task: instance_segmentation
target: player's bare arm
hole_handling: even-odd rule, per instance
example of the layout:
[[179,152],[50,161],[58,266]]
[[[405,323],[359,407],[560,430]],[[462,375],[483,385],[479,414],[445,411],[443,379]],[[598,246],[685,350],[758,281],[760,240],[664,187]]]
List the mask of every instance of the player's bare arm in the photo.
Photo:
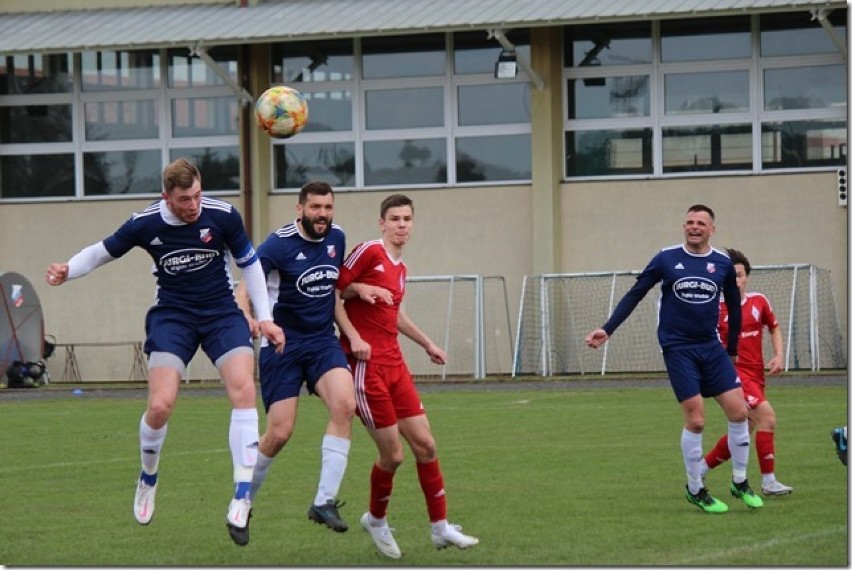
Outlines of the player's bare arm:
[[240,281],[235,291],[235,298],[238,305],[243,312],[251,331],[252,338],[257,339],[261,333],[258,321],[254,318],[253,311],[244,282]]
[[370,304],[374,304],[379,300],[389,305],[393,304],[393,295],[389,290],[382,287],[360,283],[351,283],[342,293],[343,299],[359,298]]
[[349,340],[351,352],[357,359],[366,361],[370,359],[371,355],[371,345],[362,339],[356,328],[352,324],[345,309],[341,291],[336,291],[335,316],[336,323],[341,334],[345,336]]
[[423,347],[433,363],[438,364],[446,364],[446,352],[437,345],[424,333],[414,324],[404,311],[400,307],[397,320],[397,327],[400,333],[404,335],[419,345]]
[[775,374],[782,371],[784,358],[783,353],[783,343],[780,325],[770,330],[770,337],[773,348],[774,355],[767,364],[767,369],[769,374]]

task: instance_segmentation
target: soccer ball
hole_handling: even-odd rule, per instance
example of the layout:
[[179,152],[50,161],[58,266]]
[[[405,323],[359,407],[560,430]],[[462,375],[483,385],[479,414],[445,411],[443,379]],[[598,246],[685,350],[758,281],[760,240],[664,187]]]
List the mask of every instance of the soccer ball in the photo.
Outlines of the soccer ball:
[[304,97],[298,90],[285,86],[273,86],[263,92],[257,100],[255,107],[256,124],[271,137],[283,139],[289,138],[297,134],[305,127],[308,117],[308,106]]

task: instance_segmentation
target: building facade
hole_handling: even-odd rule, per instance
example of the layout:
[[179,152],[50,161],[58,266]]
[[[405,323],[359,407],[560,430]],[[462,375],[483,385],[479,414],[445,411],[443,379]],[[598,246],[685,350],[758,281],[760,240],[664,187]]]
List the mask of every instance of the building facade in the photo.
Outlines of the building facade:
[[[154,295],[149,258],[139,250],[79,281],[54,290],[42,282],[45,267],[110,234],[127,216],[159,197],[161,167],[180,155],[199,163],[206,192],[239,205],[256,243],[294,216],[297,189],[308,179],[325,179],[338,190],[336,220],[346,230],[350,246],[378,235],[378,203],[389,193],[405,192],[415,200],[417,225],[406,259],[413,275],[481,274],[505,276],[512,312],[517,309],[523,275],[641,269],[659,247],[681,242],[683,214],[692,203],[707,203],[717,212],[716,246],[741,248],[755,265],[811,264],[831,270],[843,331],[848,327],[848,212],[839,190],[848,170],[848,11],[844,2],[710,1],[693,3],[601,2],[335,0],[331,2],[224,1],[166,2],[48,0],[38,4],[9,0],[0,5],[0,269],[22,273],[35,284],[45,313],[45,329],[63,343],[144,338],[144,315]],[[274,83],[295,86],[309,100],[310,116],[307,128],[294,138],[274,141],[254,127],[252,100]],[[509,64],[496,78],[497,62]]]

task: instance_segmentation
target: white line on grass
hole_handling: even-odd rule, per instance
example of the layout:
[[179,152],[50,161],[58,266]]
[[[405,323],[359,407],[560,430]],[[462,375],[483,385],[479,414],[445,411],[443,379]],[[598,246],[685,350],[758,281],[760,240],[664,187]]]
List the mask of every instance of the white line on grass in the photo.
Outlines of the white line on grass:
[[[138,463],[138,457],[134,456],[134,458],[122,457],[116,457],[107,459],[61,462],[39,465],[0,467],[0,474],[12,473],[25,471],[30,472],[40,469],[45,469],[75,467],[82,467],[100,464],[120,463],[125,462],[134,461]],[[228,449],[222,448],[223,449],[200,450],[196,450],[181,452],[170,452],[166,454],[169,456],[186,456],[213,453],[219,453],[229,451]]]
[[665,564],[680,565],[690,565],[706,561],[710,555],[717,561],[730,557],[734,557],[744,553],[752,553],[759,550],[766,550],[781,545],[797,543],[827,536],[838,535],[846,536],[847,532],[847,527],[839,526],[841,527],[827,528],[816,532],[785,537],[775,538],[761,542],[752,543],[745,545],[724,550],[718,550],[711,552],[706,552],[699,556],[695,556],[674,561],[668,562]]

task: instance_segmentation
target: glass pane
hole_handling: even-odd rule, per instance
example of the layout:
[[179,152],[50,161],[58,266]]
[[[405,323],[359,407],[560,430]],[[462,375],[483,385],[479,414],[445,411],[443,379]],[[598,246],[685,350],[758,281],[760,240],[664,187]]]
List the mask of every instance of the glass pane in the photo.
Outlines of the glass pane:
[[272,45],[272,82],[285,84],[301,82],[348,81],[354,79],[354,68],[353,41],[349,39],[341,40],[278,43]]
[[446,155],[446,139],[408,139],[406,140],[369,142],[364,143],[364,152],[365,186],[385,185],[447,184]]
[[[189,49],[173,49],[168,51],[168,59],[169,87],[211,86],[226,85],[226,81],[203,60],[199,57],[190,55]],[[237,46],[219,46],[208,49],[208,54],[235,82],[239,82],[238,65],[238,51]]]
[[274,145],[275,188],[299,188],[311,180],[325,181],[334,187],[355,185],[355,150],[354,143],[344,142],[331,143]]
[[159,137],[159,125],[158,106],[155,101],[149,100],[140,101],[120,101],[85,103],[85,126],[86,140],[90,141],[101,140],[122,140],[151,138],[155,139]]
[[239,146],[220,147],[184,148],[170,150],[170,162],[180,158],[186,158],[200,169],[203,191],[234,190],[240,189],[240,177]]
[[458,122],[460,126],[489,125],[519,123],[530,124],[530,86],[529,82],[515,83],[462,86],[458,87]]
[[721,126],[709,126],[674,128],[663,129],[663,172],[672,172],[711,171],[752,168],[752,132],[751,125],[725,125]]
[[[838,49],[818,21],[811,17],[810,12],[803,11],[790,13],[760,15],[760,39],[762,56],[782,56],[827,53],[837,53]],[[846,26],[847,10],[834,10],[827,19],[840,38],[845,40],[847,30]]]
[[445,34],[420,34],[409,36],[389,36],[371,37],[362,39],[362,70],[363,78],[370,79],[397,77],[440,76],[445,74],[446,65],[445,42]]
[[610,65],[645,64],[652,62],[651,22],[640,23],[569,26],[565,28],[565,50],[564,59],[566,67],[580,67]]
[[0,197],[5,198],[66,197],[73,197],[75,193],[75,170],[73,154],[57,154],[50,155],[0,156]]
[[531,135],[505,135],[502,136],[468,137],[456,139],[456,176],[458,182],[501,181],[517,180],[524,181],[531,180]]
[[762,163],[764,168],[790,168],[816,166],[842,166],[846,164],[848,152],[847,141],[847,125],[845,121],[816,121],[794,121],[763,124],[761,133]]
[[159,51],[117,51],[86,52],[82,53],[82,87],[84,91],[97,91],[156,88],[160,86],[160,60]]
[[336,90],[334,91],[326,91],[302,93],[308,104],[308,121],[303,132],[352,131],[353,127],[352,98],[351,90]]
[[[495,64],[502,50],[501,44],[494,38],[489,38],[487,31],[482,30],[474,32],[459,32],[454,34],[454,74],[493,73]],[[527,61],[530,61],[529,31],[525,29],[513,29],[504,33],[506,37],[516,48],[516,53]]]
[[740,112],[749,111],[749,71],[724,71],[716,72],[665,74],[665,114],[670,115],[677,115],[701,113],[719,113]]
[[84,195],[89,196],[135,194],[158,194],[162,192],[161,166],[161,154],[159,150],[143,150],[141,151],[114,151],[85,153],[83,158],[85,172]]
[[173,99],[172,104],[172,133],[174,137],[184,137],[226,135],[234,135],[238,133],[239,117],[239,103],[237,99],[231,96],[225,97],[187,98]]
[[431,127],[440,127],[444,125],[443,87],[425,87],[421,88],[368,90],[364,94],[366,101],[366,129],[371,130]]
[[39,54],[28,54],[24,55],[10,55],[0,56],[0,95],[11,95],[45,93],[69,93],[72,89],[72,76],[70,72],[70,56],[66,54],[45,55]]
[[662,49],[662,60],[667,62],[712,60],[746,58],[751,57],[751,44],[750,17],[708,18],[689,20],[664,20],[660,22]]
[[36,105],[5,107],[0,107],[0,144],[27,143],[72,142],[72,109],[70,105]]
[[584,119],[649,116],[650,112],[650,101],[649,76],[630,76],[599,78],[573,79],[568,81],[568,114],[570,119]]
[[647,174],[652,172],[652,129],[637,129],[635,130],[609,130],[570,132],[566,133],[566,170],[568,176],[596,176],[626,174]]
[[766,110],[823,108],[845,106],[847,102],[846,72],[843,65],[830,65],[771,69],[764,70],[764,106]]

